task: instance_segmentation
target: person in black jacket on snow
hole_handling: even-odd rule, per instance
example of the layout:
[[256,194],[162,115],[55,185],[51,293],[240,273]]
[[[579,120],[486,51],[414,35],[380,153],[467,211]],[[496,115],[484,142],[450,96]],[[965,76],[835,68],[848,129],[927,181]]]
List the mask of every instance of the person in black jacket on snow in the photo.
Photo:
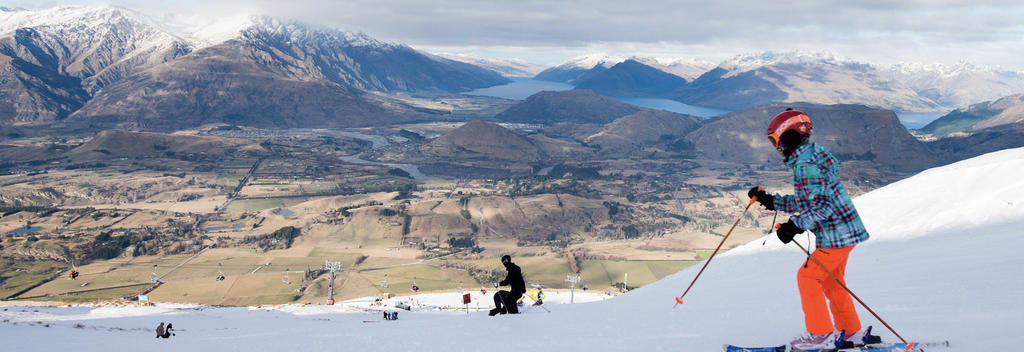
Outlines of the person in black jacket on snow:
[[525,282],[522,275],[520,267],[512,262],[510,255],[505,255],[500,258],[508,273],[505,279],[499,283],[495,283],[495,287],[507,285],[511,286],[511,291],[507,291],[503,290],[496,292],[494,296],[495,308],[490,311],[489,315],[493,316],[499,314],[518,314],[517,302],[525,292]]

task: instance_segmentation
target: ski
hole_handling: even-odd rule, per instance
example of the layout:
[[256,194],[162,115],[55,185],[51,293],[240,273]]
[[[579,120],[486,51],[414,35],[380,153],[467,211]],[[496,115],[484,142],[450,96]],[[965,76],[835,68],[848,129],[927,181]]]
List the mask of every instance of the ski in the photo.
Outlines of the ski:
[[763,347],[743,347],[732,345],[724,345],[722,349],[726,352],[890,352],[913,351],[923,351],[927,348],[945,348],[950,346],[949,341],[942,341],[940,342],[921,342],[913,343],[913,348],[908,349],[906,343],[883,343],[871,344],[860,347],[856,347],[833,349],[803,350],[796,350],[791,348],[787,345],[783,345]]

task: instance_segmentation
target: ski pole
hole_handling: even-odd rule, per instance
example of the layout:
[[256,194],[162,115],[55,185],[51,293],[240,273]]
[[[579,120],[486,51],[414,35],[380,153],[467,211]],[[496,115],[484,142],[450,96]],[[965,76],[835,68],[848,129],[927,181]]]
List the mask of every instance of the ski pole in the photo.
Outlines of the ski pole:
[[[903,338],[886,322],[868,306],[856,295],[839,279],[829,270],[815,257],[813,257],[809,251],[796,241],[791,241],[794,243],[804,252],[833,279],[866,309],[898,338],[906,345],[905,351],[913,349],[916,343],[909,342]],[[776,225],[777,230],[782,225]]]
[[708,259],[684,292],[680,296],[675,298],[675,303],[673,308],[683,303],[682,298],[686,295],[714,257],[735,228],[745,215],[752,204],[756,202],[757,198],[755,195],[750,201],[739,218],[734,223],[720,242],[712,254]]
[[536,299],[535,301],[531,296],[527,295],[524,297],[530,298],[535,304],[531,305],[532,306],[538,306],[542,308],[549,313],[551,313],[551,311],[547,308],[545,307],[541,304],[536,304]]

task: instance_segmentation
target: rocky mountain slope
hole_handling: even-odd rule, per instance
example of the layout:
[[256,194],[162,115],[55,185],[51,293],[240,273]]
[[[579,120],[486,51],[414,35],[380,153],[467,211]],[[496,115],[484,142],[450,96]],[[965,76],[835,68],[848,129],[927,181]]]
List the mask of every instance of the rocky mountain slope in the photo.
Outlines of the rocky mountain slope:
[[954,65],[931,64],[927,65],[919,64],[897,64],[889,68],[894,79],[904,83],[922,96],[930,99],[944,107],[951,109],[1024,92],[1024,72],[1006,70],[997,68],[974,65],[966,62],[961,62]]
[[948,163],[966,159],[988,153],[1006,149],[1024,147],[1024,123],[1011,123],[983,129],[974,130],[969,134],[955,134],[936,140],[927,143],[939,156],[942,163]]
[[105,7],[75,7],[69,6],[36,11],[0,9],[0,89],[5,93],[0,96],[0,122],[17,122],[50,121],[62,119],[82,106],[96,91],[131,74],[189,53],[192,49],[190,44],[157,26],[139,14],[125,9]]
[[624,58],[612,57],[601,54],[573,57],[560,64],[545,70],[537,74],[534,78],[540,80],[568,83],[574,85],[623,61]]
[[687,80],[679,76],[645,64],[633,59],[629,59],[613,66],[601,72],[582,79],[577,82],[576,89],[588,89],[607,96],[624,97],[642,97],[659,96],[683,86],[687,84]]
[[482,121],[471,121],[435,139],[421,148],[424,153],[448,159],[461,160],[493,160],[531,162],[539,160],[544,156],[540,148],[527,138],[496,124]]
[[874,66],[828,55],[795,53],[791,54],[765,53],[758,55],[741,55],[725,62],[688,85],[667,95],[671,98],[688,104],[728,109],[738,109],[765,104],[791,102],[812,102],[820,104],[861,104],[879,108],[903,111],[940,111],[943,107],[929,99],[921,96],[907,85],[892,79]]
[[589,145],[599,146],[602,153],[616,153],[637,151],[643,148],[655,146],[665,150],[684,152],[690,148],[690,144],[682,139],[688,134],[697,128],[700,124],[700,120],[692,116],[651,109],[647,109],[619,118],[603,127],[601,131],[586,138],[585,142]]
[[972,133],[978,130],[1004,125],[1024,122],[1024,94],[1016,94],[993,101],[988,101],[975,104],[955,110],[923,127],[918,131],[938,136],[946,136],[957,133]]
[[766,126],[771,117],[789,107],[804,111],[811,117],[814,125],[812,140],[828,148],[839,160],[864,160],[881,169],[899,172],[913,172],[937,165],[938,159],[924,143],[917,140],[902,126],[893,111],[874,109],[860,105],[820,105],[798,103],[800,104],[768,105],[736,111],[709,120],[686,138],[693,144],[697,157],[718,160],[757,164],[770,164],[780,162],[782,157],[771,147],[766,137]]
[[69,151],[66,155],[72,159],[135,157],[159,155],[169,153],[221,155],[242,151],[257,153],[264,150],[251,142],[242,140],[213,137],[167,134],[118,130],[107,130],[101,132],[88,142]]
[[357,91],[329,81],[296,79],[294,73],[281,70],[275,61],[266,62],[259,59],[266,53],[249,43],[238,41],[230,42],[203,49],[191,55],[142,72],[106,88],[68,118],[73,121],[108,124],[135,128],[165,130],[219,122],[256,126],[302,127],[353,126],[376,125],[411,120],[418,116],[417,112],[399,105],[391,106],[373,102]]
[[589,123],[604,124],[612,121],[620,117],[640,111],[642,108],[609,98],[589,90],[572,90],[570,91],[546,91],[535,94],[521,102],[496,115],[495,119],[505,122],[511,122],[545,124],[552,124],[560,122]]
[[175,128],[211,121],[266,125],[278,120],[285,126],[360,126],[404,121],[417,118],[417,113],[376,93],[448,94],[510,82],[492,70],[419,52],[407,46],[377,41],[369,36],[268,17],[254,17],[240,23],[219,44],[191,35],[175,35],[145,16],[126,9],[102,6],[68,6],[38,11],[0,11],[0,65],[7,67],[0,76],[8,76],[0,86],[0,121],[34,122],[60,120],[74,113],[74,120],[92,123],[94,118],[121,126]]

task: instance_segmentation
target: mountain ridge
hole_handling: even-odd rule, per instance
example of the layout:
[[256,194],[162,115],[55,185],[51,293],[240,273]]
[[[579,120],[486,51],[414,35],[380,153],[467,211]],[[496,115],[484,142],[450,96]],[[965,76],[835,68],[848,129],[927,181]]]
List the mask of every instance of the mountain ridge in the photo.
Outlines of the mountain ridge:
[[[173,129],[202,123],[224,121],[237,124],[273,125],[274,118],[289,127],[334,126],[363,126],[412,121],[432,113],[385,97],[395,93],[444,95],[511,82],[498,73],[469,64],[421,53],[406,45],[386,43],[366,35],[264,16],[253,16],[239,25],[235,38],[208,47],[158,27],[134,11],[108,6],[68,6],[36,11],[3,12],[0,16],[0,27],[14,31],[0,35],[0,54],[12,59],[0,61],[7,84],[1,85],[0,122],[54,122],[70,118],[70,122],[93,126],[92,119],[104,126]],[[78,30],[87,23],[89,30]],[[171,94],[160,94],[168,87]]]

